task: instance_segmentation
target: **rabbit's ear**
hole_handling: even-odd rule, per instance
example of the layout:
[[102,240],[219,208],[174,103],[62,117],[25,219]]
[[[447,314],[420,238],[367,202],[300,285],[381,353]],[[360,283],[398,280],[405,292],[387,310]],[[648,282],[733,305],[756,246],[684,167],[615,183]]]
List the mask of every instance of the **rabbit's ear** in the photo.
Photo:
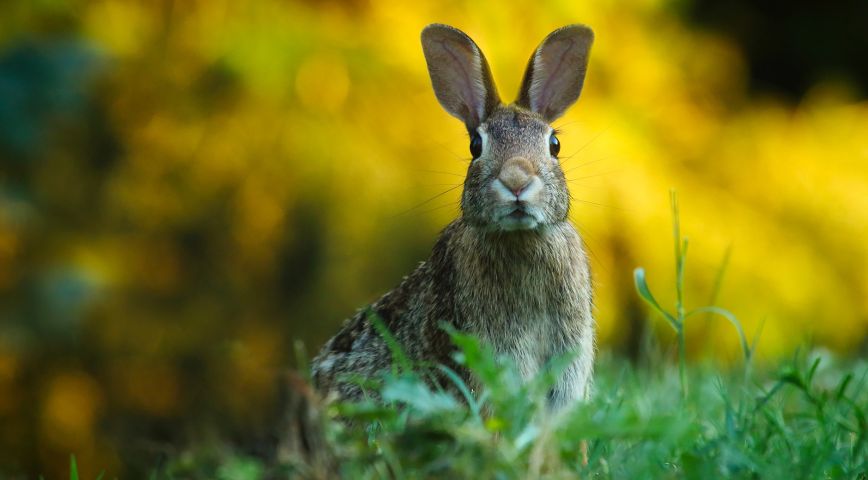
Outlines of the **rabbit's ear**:
[[422,32],[421,37],[422,45],[434,91],[439,102],[450,114],[464,121],[469,131],[474,131],[500,102],[492,77],[490,69],[483,54],[471,38],[459,30],[447,25],[430,24]]
[[564,27],[554,31],[544,39],[530,59],[524,77],[516,104],[537,113],[550,122],[561,116],[579,97],[584,83],[590,50],[594,37],[593,31],[589,27],[577,24]]

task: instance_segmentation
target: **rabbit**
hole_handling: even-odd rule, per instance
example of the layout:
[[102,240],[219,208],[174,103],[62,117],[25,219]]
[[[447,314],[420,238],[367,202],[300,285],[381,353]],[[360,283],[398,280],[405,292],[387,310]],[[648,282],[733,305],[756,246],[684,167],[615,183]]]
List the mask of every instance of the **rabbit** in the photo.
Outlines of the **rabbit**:
[[314,386],[329,399],[355,400],[363,397],[363,388],[349,378],[373,378],[391,366],[391,351],[372,322],[369,313],[376,313],[410,359],[431,364],[444,364],[459,371],[474,389],[479,386],[453,359],[454,347],[442,324],[476,336],[498,354],[514,360],[524,381],[536,375],[551,357],[570,352],[578,352],[549,393],[548,404],[554,411],[589,397],[595,349],[591,277],[582,239],[568,218],[570,195],[558,157],[560,143],[550,124],[580,97],[594,33],[585,25],[569,25],[549,33],[530,58],[516,102],[503,105],[498,95],[487,61],[474,41],[462,31],[447,25],[433,23],[422,30],[421,41],[433,89],[440,104],[449,113],[463,121],[469,134],[470,160],[460,202],[461,215],[442,231],[429,258],[392,290],[347,321],[341,331],[328,341],[311,364]]

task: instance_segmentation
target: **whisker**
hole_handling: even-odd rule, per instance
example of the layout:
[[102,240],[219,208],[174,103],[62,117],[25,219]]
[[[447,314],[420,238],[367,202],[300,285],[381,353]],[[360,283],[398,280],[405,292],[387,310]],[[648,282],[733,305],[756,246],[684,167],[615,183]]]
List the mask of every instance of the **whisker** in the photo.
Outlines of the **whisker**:
[[464,184],[458,184],[428,199],[405,211],[398,213],[391,218],[396,218],[407,214],[425,205],[462,186]]
[[629,211],[623,208],[610,205],[603,204],[590,201],[576,198],[570,199],[573,201],[591,205],[596,206],[603,208],[608,208],[621,211]]
[[572,183],[581,180],[598,177],[608,175],[622,171],[622,169],[617,169],[619,170],[614,170],[580,177],[569,179],[568,178],[567,183]]
[[429,213],[446,208],[447,207],[458,207],[460,202],[455,201],[457,202],[451,202],[435,207],[425,210],[420,211],[414,213],[420,215]]
[[606,189],[610,188],[610,187],[602,185],[588,185],[584,184],[586,185],[581,185],[577,186],[583,190],[590,189]]
[[463,162],[467,159],[462,155],[460,155],[450,148],[446,142],[440,141],[432,141],[432,144],[442,150],[447,152],[451,156],[453,160],[457,160]]
[[418,172],[427,173],[438,174],[449,175],[463,178],[466,176],[465,175],[457,173],[441,171],[432,170],[418,169],[414,169],[414,171]]
[[574,166],[569,169],[564,171],[564,175],[570,172],[579,168],[583,167],[596,163],[612,158],[612,156],[606,156],[608,157],[604,157],[590,161],[582,163],[579,164]]
[[595,237],[591,236],[587,230],[581,226],[578,222],[574,222],[575,227],[579,232],[583,240],[583,244],[588,253],[590,258],[594,260],[596,264],[602,266],[605,270],[605,266],[602,261],[599,255],[598,256],[594,247],[593,249],[591,245],[592,243],[600,245]]
[[597,133],[593,137],[566,158],[568,160],[583,150],[594,142],[604,133],[605,133],[612,128],[612,124]]
[[557,126],[553,126],[554,131],[563,131],[564,128],[570,125],[577,123],[578,122],[574,120],[574,121],[567,122],[562,124],[558,124]]

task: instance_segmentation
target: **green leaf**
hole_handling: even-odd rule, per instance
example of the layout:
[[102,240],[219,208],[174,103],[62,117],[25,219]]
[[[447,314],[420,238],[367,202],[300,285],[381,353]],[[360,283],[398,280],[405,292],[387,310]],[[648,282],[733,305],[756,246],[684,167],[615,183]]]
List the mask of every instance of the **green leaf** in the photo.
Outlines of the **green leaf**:
[[400,344],[393,335],[380,316],[373,309],[369,307],[366,312],[367,317],[378,333],[384,340],[391,352],[394,362],[402,371],[407,372],[413,369],[412,363],[401,347]]
[[264,474],[264,467],[259,461],[253,458],[238,456],[233,456],[223,462],[217,469],[217,478],[220,480],[259,480],[263,478]]
[[74,454],[70,454],[70,480],[78,480],[79,478],[76,459]]
[[453,369],[441,364],[436,368],[449,378],[460,392],[471,409],[474,418],[480,423],[482,423],[481,408],[478,401],[473,395],[466,383]]
[[727,320],[733,325],[737,332],[746,363],[750,361],[753,352],[751,347],[748,342],[742,326],[736,316],[727,310],[716,306],[706,306],[695,309],[685,316],[688,317],[700,313],[707,313],[719,315]]
[[675,318],[661,307],[652,294],[646,282],[644,268],[639,267],[634,270],[634,278],[635,286],[640,297],[667,320],[676,331],[680,330],[681,326]]
[[732,252],[732,244],[727,246],[720,264],[716,272],[708,303],[706,304],[712,306],[716,305],[722,288],[724,278],[730,263]]
[[547,392],[554,387],[569,367],[579,357],[580,353],[579,348],[575,348],[554,356],[547,361],[531,382],[532,389],[537,392],[543,393]]
[[470,335],[460,332],[450,325],[441,325],[450,336],[453,342],[459,349],[460,354],[458,360],[474,372],[485,385],[492,385],[498,381],[501,368],[497,365],[496,356],[492,350],[482,345],[478,339]]
[[514,443],[514,448],[519,451],[522,451],[533,443],[539,436],[541,429],[534,423],[528,423],[515,440]]
[[852,381],[853,377],[852,373],[847,373],[843,378],[836,390],[836,394],[835,396],[837,400],[841,400],[843,398],[847,388],[851,381]]
[[458,409],[458,403],[450,394],[432,391],[423,381],[414,377],[401,377],[387,381],[381,395],[385,401],[401,403],[424,415],[429,415],[446,411]]
[[811,384],[818,368],[821,362],[821,357],[816,357],[812,364],[807,374],[806,379],[807,384]]
[[361,402],[346,402],[336,403],[334,407],[340,417],[342,417],[358,421],[371,423],[375,421],[388,422],[397,418],[398,412],[394,409],[372,401],[365,401]]

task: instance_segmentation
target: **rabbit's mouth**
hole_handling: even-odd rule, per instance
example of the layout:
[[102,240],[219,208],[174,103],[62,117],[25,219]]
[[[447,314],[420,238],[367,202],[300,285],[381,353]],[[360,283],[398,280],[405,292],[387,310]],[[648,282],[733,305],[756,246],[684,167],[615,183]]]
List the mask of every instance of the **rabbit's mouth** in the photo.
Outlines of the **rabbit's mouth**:
[[525,230],[535,229],[540,223],[536,215],[525,205],[518,205],[506,211],[496,219],[496,223],[501,229],[506,231]]
[[508,213],[508,217],[512,219],[519,220],[525,217],[529,216],[529,214],[522,209],[524,208],[519,207],[509,214]]

